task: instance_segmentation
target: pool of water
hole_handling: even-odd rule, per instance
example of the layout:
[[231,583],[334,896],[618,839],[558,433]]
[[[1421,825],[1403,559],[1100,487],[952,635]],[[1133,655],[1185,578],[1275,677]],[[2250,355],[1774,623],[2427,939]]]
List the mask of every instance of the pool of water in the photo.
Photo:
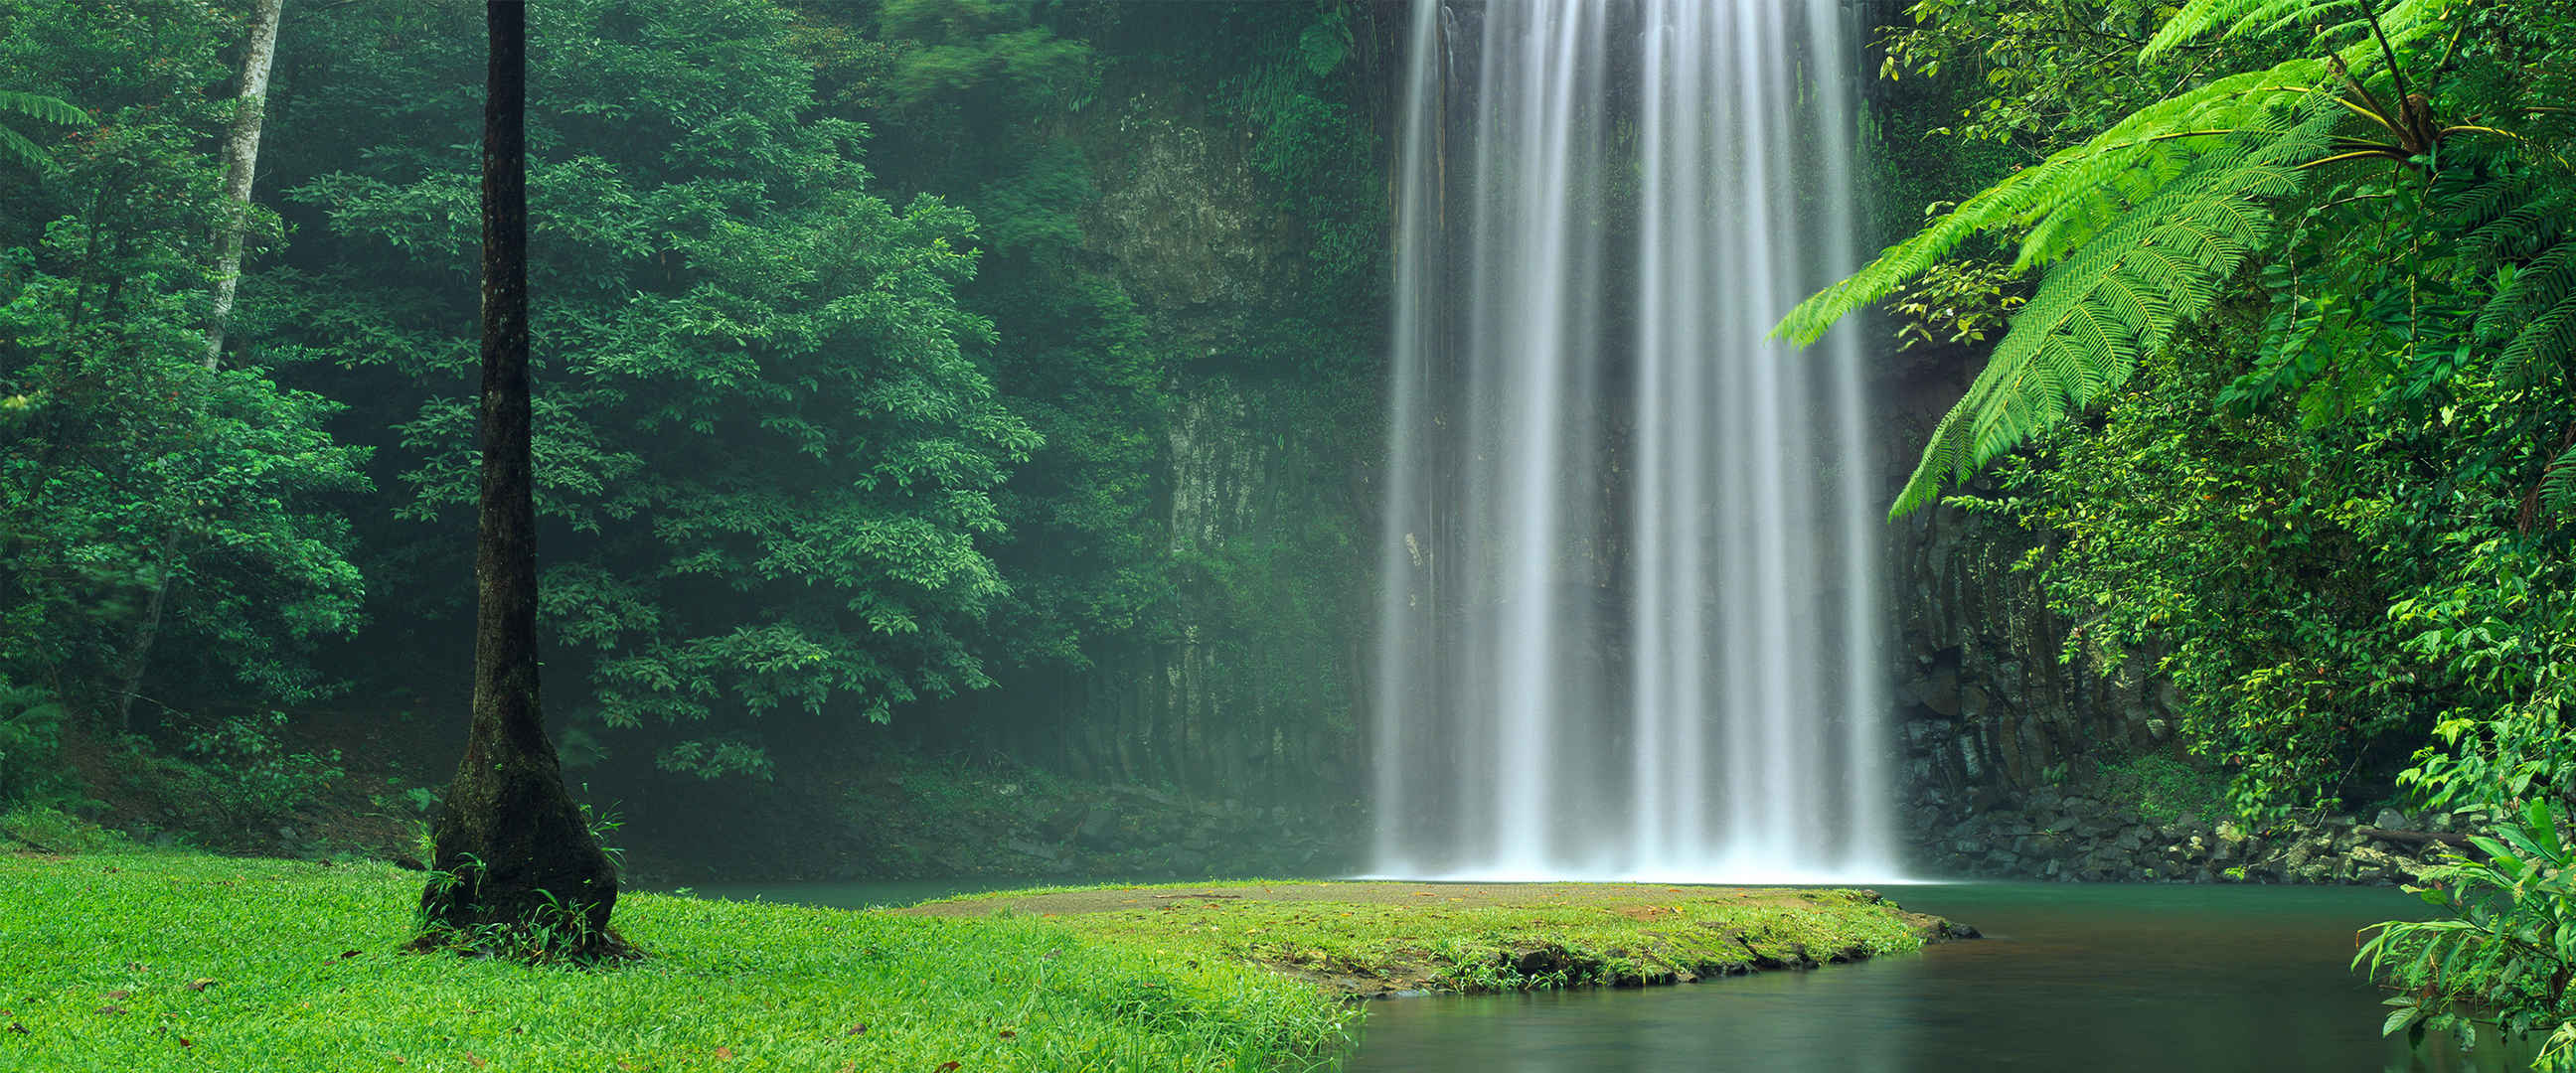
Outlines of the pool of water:
[[1926,1073],[1979,1070],[2125,1071],[2505,1071],[2526,1067],[2492,1043],[2465,1056],[2437,1042],[2420,1053],[2378,1035],[2382,994],[2347,970],[2360,925],[2423,911],[2422,903],[2388,888],[1976,884],[1888,888],[1907,907],[1972,923],[1989,938],[1930,947],[1924,953],[1802,973],[1780,972],[1672,988],[1401,1000],[1371,1004],[1347,1073],[1559,1073],[1646,1070]]

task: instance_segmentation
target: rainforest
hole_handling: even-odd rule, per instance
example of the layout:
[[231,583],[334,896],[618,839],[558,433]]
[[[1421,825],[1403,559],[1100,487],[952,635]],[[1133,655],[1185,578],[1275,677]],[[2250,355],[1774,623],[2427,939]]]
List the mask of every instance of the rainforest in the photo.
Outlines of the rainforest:
[[2576,1],[2484,0],[0,0],[0,1070],[888,1070],[2576,1070]]

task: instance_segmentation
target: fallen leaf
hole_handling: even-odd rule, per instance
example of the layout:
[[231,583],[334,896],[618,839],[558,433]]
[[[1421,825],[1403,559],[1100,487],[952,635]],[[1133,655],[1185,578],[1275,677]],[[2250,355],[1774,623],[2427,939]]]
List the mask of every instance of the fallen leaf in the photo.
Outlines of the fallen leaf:
[[8,1025],[6,1030],[13,1033],[23,1035],[29,1034],[29,1030],[21,1023],[12,1020]]
[[105,993],[104,997],[110,1000],[122,1000],[130,997],[132,993],[130,990],[113,990]]
[[475,1068],[480,1069],[488,1066],[488,1061],[470,1050],[463,1054],[467,1062]]
[[347,950],[342,952],[338,956],[342,959],[348,959],[360,956],[361,951],[357,950]]
[[856,1073],[857,1067],[855,1061],[851,1061],[844,1064],[837,1073]]
[[1010,1039],[1015,1038],[1017,1034],[1015,1030],[1005,1029],[999,1032],[999,1037],[1003,1039]]
[[180,1037],[177,1041],[178,1045],[183,1048],[193,1048],[193,1040],[187,1037]]
[[729,1047],[721,1046],[714,1051],[714,1056],[719,1060],[729,1060],[734,1056],[732,1051]]
[[123,1006],[112,1004],[99,1007],[95,1012],[100,1015],[121,1015],[127,1012]]
[[937,1067],[936,1073],[950,1073],[960,1068],[961,1063],[955,1060],[950,1060]]
[[185,990],[192,992],[200,992],[218,982],[212,978],[197,978],[184,985]]
[[860,1022],[855,1024],[847,1030],[846,1035],[855,1036],[863,1034],[868,1030],[868,1024],[864,1022]]

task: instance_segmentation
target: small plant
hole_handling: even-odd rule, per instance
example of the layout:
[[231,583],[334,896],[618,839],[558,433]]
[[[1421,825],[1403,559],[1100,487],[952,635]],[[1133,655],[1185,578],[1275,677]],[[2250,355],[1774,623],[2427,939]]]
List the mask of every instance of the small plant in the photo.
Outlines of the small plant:
[[336,749],[324,754],[290,749],[282,739],[287,715],[275,711],[216,718],[189,730],[183,741],[183,754],[206,773],[206,790],[214,805],[230,820],[245,827],[263,826],[306,807],[323,789],[344,775]]
[[15,687],[0,679],[0,806],[35,800],[52,788],[60,770],[53,760],[64,713],[59,704],[31,688]]
[[2576,1069],[2576,1008],[2571,1008],[2570,983],[2576,972],[2576,852],[2565,838],[2550,802],[2538,798],[2470,840],[2487,856],[2481,861],[2457,855],[2425,875],[2429,885],[2413,890],[2446,915],[2438,920],[2382,922],[2357,953],[2353,965],[2398,987],[2384,1030],[2391,1035],[2403,1029],[2417,1043],[2430,1031],[2452,1031],[2464,1051],[2475,1046],[2477,1024],[2485,1022],[2517,1037],[2546,1033],[2536,1071]]
[[2099,775],[2108,792],[2119,797],[2135,799],[2138,818],[2155,823],[2173,823],[2188,814],[2209,817],[2232,812],[2227,800],[2227,779],[2220,773],[2199,769],[2171,756],[2151,755],[2101,765]]

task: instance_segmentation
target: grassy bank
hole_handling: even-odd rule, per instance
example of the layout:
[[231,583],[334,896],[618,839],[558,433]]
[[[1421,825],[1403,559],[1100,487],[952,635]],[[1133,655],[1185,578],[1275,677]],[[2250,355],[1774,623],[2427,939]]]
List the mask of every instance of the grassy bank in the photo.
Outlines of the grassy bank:
[[578,971],[399,953],[421,877],[384,866],[225,858],[185,853],[86,853],[70,857],[0,852],[0,1069],[111,1073],[179,1067],[246,1071],[647,1071],[1225,1070],[1293,1067],[1336,1046],[1350,1011],[1310,986],[1236,961],[1170,958],[1144,936],[1085,935],[1041,917],[939,918],[639,895],[620,899],[618,926],[652,957],[610,970]]
[[1675,983],[1769,969],[1798,968],[1916,950],[1925,942],[1973,933],[1936,918],[1904,912],[1870,892],[1625,884],[1430,884],[1391,882],[1271,882],[1000,892],[940,900],[905,911],[915,915],[1008,917],[1035,914],[1103,942],[1147,941],[1198,960],[1253,961],[1343,995],[1419,990],[1472,992]]
[[618,924],[650,959],[589,972],[400,953],[421,876],[380,865],[229,858],[113,846],[70,854],[0,852],[0,1070],[121,1071],[182,1066],[247,1071],[803,1070],[808,1071],[1264,1070],[1318,1065],[1335,1051],[1358,1008],[1338,996],[1412,988],[1468,990],[1668,981],[1911,950],[1941,927],[1864,894],[1614,885],[1470,886],[1286,883],[1071,889],[958,898],[906,911],[859,912],[640,894],[621,899]]

